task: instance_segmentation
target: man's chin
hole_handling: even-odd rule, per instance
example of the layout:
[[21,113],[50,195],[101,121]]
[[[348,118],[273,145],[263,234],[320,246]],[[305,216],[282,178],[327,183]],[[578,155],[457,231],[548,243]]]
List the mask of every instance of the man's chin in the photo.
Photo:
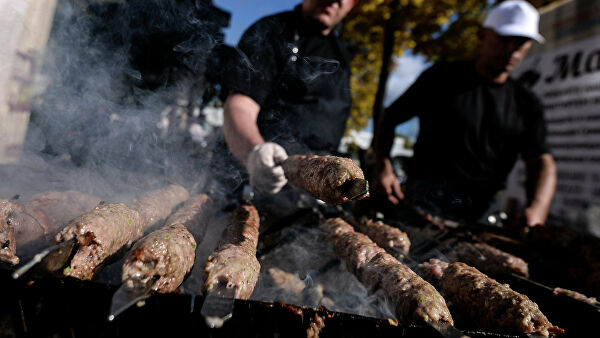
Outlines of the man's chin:
[[324,29],[329,28],[335,26],[334,18],[329,14],[325,13],[320,13],[316,18],[317,23]]

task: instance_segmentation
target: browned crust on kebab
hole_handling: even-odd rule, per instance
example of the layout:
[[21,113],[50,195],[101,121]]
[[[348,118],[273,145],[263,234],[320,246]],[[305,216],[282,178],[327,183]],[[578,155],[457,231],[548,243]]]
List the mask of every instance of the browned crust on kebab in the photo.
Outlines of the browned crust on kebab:
[[399,229],[386,224],[380,221],[369,220],[366,225],[359,229],[379,246],[389,252],[397,252],[398,249],[403,253],[409,253],[411,243],[407,234]]
[[203,291],[208,292],[220,283],[230,287],[236,287],[235,298],[242,299],[248,299],[251,295],[258,280],[260,265],[256,257],[260,222],[258,212],[254,206],[248,205],[242,205],[235,210],[232,219],[225,230],[216,250],[209,256],[205,264],[203,277],[204,281]]
[[511,334],[530,333],[536,333],[544,336],[555,335],[565,331],[552,325],[539,309],[537,304],[532,301],[526,296],[514,291],[506,284],[502,284],[487,276],[475,268],[460,262],[456,262],[449,265],[444,271],[440,282],[440,286],[445,295],[450,301],[467,314],[482,328]]
[[0,261],[6,262],[15,265],[19,263],[19,258],[16,254],[15,223],[13,219],[14,212],[24,210],[24,206],[6,199],[0,199]]
[[132,278],[142,279],[157,276],[158,278],[153,287],[153,290],[162,293],[167,293],[175,291],[192,268],[194,263],[196,246],[196,242],[192,235],[186,228],[184,224],[179,223],[167,225],[151,233],[136,243],[124,262],[122,273],[122,281]]
[[122,272],[122,280],[124,281],[130,278],[146,279],[155,276],[159,277],[152,288],[159,293],[168,293],[176,290],[193,266],[195,257],[196,242],[189,230],[203,232],[206,227],[209,217],[212,212],[212,201],[208,195],[200,194],[191,197],[174,213],[165,221],[165,226],[151,233],[135,244],[125,261]]
[[[100,202],[99,198],[72,190],[66,191],[51,191],[35,194],[26,206],[7,200],[0,200],[0,212],[1,222],[0,227],[6,225],[13,228],[14,235],[12,235],[11,244],[15,247],[8,249],[16,256],[17,244],[20,252],[25,246],[28,251],[35,250],[44,245],[70,220],[91,209]],[[0,245],[6,241],[1,241],[4,232],[9,230],[0,228]],[[15,262],[14,258],[10,259]]]
[[421,276],[429,282],[435,285],[439,284],[439,282],[443,274],[443,273],[450,263],[433,258],[425,262],[421,263],[418,267],[421,273]]
[[460,242],[456,250],[458,257],[457,261],[463,261],[470,265],[475,267],[488,274],[495,275],[500,275],[510,273],[514,273],[525,276],[529,276],[528,264],[523,259],[496,248],[485,243],[466,243]]
[[143,194],[134,201],[134,207],[138,210],[144,221],[143,222],[146,228],[149,228],[166,219],[172,212],[176,206],[184,202],[189,198],[189,191],[180,185],[173,184],[164,188],[150,191]]
[[[34,218],[43,230],[43,233],[29,230],[21,232],[17,232],[17,242],[20,247],[28,244],[28,243],[40,240],[49,240],[55,236],[57,232],[63,228],[69,221],[78,216],[93,209],[100,201],[98,197],[72,190],[65,191],[50,191],[36,194],[26,206],[26,213]],[[47,243],[37,243],[44,245]]]
[[364,179],[364,174],[358,165],[352,159],[333,156],[303,155],[292,155],[282,163],[286,178],[295,185],[305,190],[314,197],[330,204],[338,204],[350,201],[347,197],[343,196],[339,188],[348,181],[356,179]]
[[106,258],[115,253],[125,246],[129,246],[143,235],[144,229],[140,213],[122,203],[100,204],[91,211],[74,219],[54,237],[56,242],[62,242],[73,238],[77,239],[78,247],[77,252],[71,261],[70,266],[65,271],[65,275],[85,280],[92,279],[97,269]]
[[213,206],[214,204],[211,198],[206,194],[198,194],[191,197],[175,212],[165,220],[165,225],[176,224],[181,223],[185,225],[187,229],[194,233],[205,228],[214,210]]
[[425,321],[454,323],[442,296],[436,291],[434,287],[425,281],[410,269],[379,247],[365,235],[355,232],[349,224],[339,218],[329,219],[321,225],[322,230],[326,233],[333,243],[334,249],[338,257],[344,260],[350,271],[372,292],[381,289],[389,300],[395,307],[395,311],[399,320],[405,323],[412,323]]

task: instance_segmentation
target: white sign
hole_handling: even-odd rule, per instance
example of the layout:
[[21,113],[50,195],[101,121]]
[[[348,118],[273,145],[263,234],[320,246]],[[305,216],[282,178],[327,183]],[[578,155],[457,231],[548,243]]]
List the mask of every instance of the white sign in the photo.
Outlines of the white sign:
[[[548,142],[557,163],[558,176],[557,191],[551,207],[548,223],[566,227],[600,236],[600,37],[599,35],[567,44],[555,49],[537,54],[523,61],[514,77],[522,80],[536,93],[543,103],[548,129]],[[523,165],[520,163],[512,174],[506,194],[524,201],[522,186],[525,178]]]

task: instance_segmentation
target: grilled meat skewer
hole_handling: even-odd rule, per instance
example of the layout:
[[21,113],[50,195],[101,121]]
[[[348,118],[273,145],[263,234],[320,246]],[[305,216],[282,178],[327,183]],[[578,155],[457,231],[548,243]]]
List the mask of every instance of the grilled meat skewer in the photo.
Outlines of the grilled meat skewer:
[[288,180],[295,185],[305,190],[314,197],[330,204],[340,204],[355,199],[361,199],[368,196],[368,184],[360,167],[349,158],[345,158],[333,156],[303,155],[292,155],[282,163],[285,175]]
[[103,261],[110,256],[118,252],[121,248],[130,246],[143,235],[144,231],[152,227],[160,220],[168,217],[173,208],[188,198],[189,194],[185,188],[175,185],[170,186],[143,194],[136,202],[136,210],[122,203],[101,203],[91,211],[74,219],[55,236],[55,242],[60,243],[76,237],[78,246],[77,250],[68,267],[63,271],[65,275],[85,280],[92,279]]
[[437,276],[442,293],[458,308],[466,313],[482,328],[510,334],[535,333],[545,336],[552,336],[565,331],[552,325],[539,309],[538,305],[525,296],[513,290],[506,284],[502,284],[484,274],[475,268],[459,262],[449,264],[432,258],[428,263],[421,264],[421,269],[431,276]]
[[159,277],[153,285],[152,289],[160,293],[167,293],[175,291],[189,272],[194,264],[196,244],[195,240],[184,224],[176,223],[175,224],[167,225],[149,234],[136,243],[124,262],[122,273],[122,282],[131,279],[142,279]]
[[20,260],[16,253],[16,249],[15,230],[13,218],[14,213],[20,211],[24,211],[24,206],[20,204],[7,199],[0,199],[0,261],[6,262],[14,265],[18,264]]
[[477,268],[487,274],[494,275],[499,275],[511,273],[515,273],[524,276],[529,276],[528,264],[523,259],[498,249],[485,243],[470,243],[460,242],[454,252],[449,255],[454,256],[452,261],[461,261]]
[[73,190],[65,191],[50,191],[36,194],[32,197],[31,201],[24,205],[8,200],[0,200],[1,227],[6,225],[7,229],[0,229],[0,233],[10,232],[14,235],[7,234],[7,239],[3,243],[9,240],[8,249],[0,251],[1,255],[16,264],[19,260],[16,254],[17,247],[26,248],[28,252],[36,251],[44,245],[64,226],[72,219],[91,209],[100,202],[99,198]]
[[207,194],[199,194],[191,197],[175,212],[169,216],[165,222],[165,225],[177,224],[179,223],[184,224],[189,231],[198,237],[203,237],[208,222],[214,210],[213,201]]
[[222,237],[216,249],[208,258],[205,264],[203,277],[204,281],[203,289],[206,293],[210,293],[211,289],[216,289],[221,286],[229,288],[235,288],[235,299],[248,299],[251,295],[258,280],[260,265],[256,257],[256,252],[258,241],[260,219],[256,207],[249,205],[242,205],[235,210],[232,219],[223,233]]
[[381,289],[394,306],[397,317],[401,322],[412,323],[425,321],[434,322],[442,322],[453,324],[452,318],[444,300],[435,288],[421,278],[409,268],[397,260],[363,234],[355,232],[349,224],[339,218],[329,219],[320,226],[332,242],[337,256],[341,258],[358,279],[372,292]]
[[376,221],[369,220],[365,225],[360,227],[359,230],[366,235],[379,246],[389,252],[397,253],[399,255],[407,254],[409,252],[411,243],[407,234],[399,229],[386,224],[380,221],[374,222]]
[[208,195],[202,194],[191,198],[176,212],[168,218],[163,227],[147,235],[135,244],[125,260],[122,271],[122,282],[130,279],[158,278],[151,288],[160,293],[168,293],[176,290],[192,268],[195,260],[196,242],[193,236],[188,229],[197,229],[202,232],[206,227],[209,214],[212,208],[212,203]]
[[134,207],[140,214],[142,216],[145,229],[147,229],[166,219],[171,214],[175,207],[189,198],[189,192],[183,187],[179,185],[173,184],[164,188],[146,192],[134,201]]

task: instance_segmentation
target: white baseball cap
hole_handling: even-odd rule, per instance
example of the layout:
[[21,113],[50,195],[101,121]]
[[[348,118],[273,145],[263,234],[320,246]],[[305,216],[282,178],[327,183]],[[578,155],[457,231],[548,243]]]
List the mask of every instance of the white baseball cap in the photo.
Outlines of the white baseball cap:
[[539,16],[538,12],[529,2],[521,0],[508,0],[502,2],[491,10],[486,17],[483,23],[484,27],[490,28],[500,35],[505,36],[520,36],[534,39],[542,44],[545,40],[538,32]]

